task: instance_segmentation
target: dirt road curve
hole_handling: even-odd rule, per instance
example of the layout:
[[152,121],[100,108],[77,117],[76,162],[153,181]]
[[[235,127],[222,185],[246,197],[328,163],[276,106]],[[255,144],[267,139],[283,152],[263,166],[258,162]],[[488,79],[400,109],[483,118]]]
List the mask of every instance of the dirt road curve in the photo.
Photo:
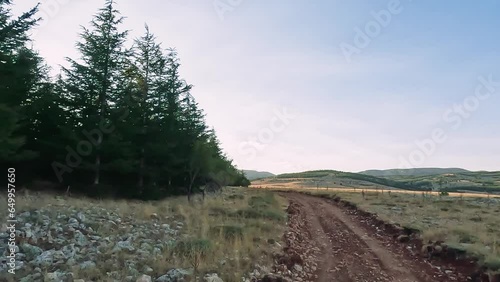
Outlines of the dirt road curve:
[[318,269],[313,280],[321,282],[374,281],[414,282],[451,281],[466,281],[466,277],[461,277],[450,270],[445,271],[432,265],[425,259],[417,255],[411,256],[405,251],[411,248],[397,242],[394,238],[375,233],[333,203],[325,199],[294,193],[287,193],[283,195],[290,200],[291,206],[295,206],[301,214],[301,219],[305,222],[303,228],[310,240],[321,250],[318,255]]

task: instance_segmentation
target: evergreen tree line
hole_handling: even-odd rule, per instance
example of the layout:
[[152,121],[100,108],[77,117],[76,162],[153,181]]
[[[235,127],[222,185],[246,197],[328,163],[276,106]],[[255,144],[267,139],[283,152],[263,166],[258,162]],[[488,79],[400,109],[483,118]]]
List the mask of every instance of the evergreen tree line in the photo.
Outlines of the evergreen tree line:
[[104,5],[93,18],[89,27],[83,27],[76,45],[80,58],[67,58],[68,67],[63,67],[58,77],[50,78],[49,69],[42,57],[30,47],[29,31],[38,23],[37,6],[15,19],[10,12],[11,0],[0,0],[0,162],[7,166],[16,168],[18,181],[27,184],[36,179],[58,183],[59,188],[83,192],[95,196],[115,196],[148,199],[153,199],[173,194],[189,194],[204,190],[199,187],[218,187],[226,185],[248,186],[249,182],[224,153],[213,129],[208,127],[202,111],[191,94],[192,86],[179,76],[180,63],[176,49],[164,49],[146,25],[144,36],[129,42],[128,31],[119,29],[124,19],[116,9],[114,0],[106,0]]

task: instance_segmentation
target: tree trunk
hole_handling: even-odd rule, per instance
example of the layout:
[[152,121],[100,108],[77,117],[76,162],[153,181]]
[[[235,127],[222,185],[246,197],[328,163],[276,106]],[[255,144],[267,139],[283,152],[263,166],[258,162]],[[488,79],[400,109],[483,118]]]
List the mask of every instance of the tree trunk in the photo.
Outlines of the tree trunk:
[[188,202],[191,203],[191,194],[192,190],[193,180],[191,180],[189,186],[188,185],[188,190],[187,192]]
[[190,183],[188,189],[188,201],[191,203],[192,188],[194,184],[194,182],[198,174],[198,172],[194,172],[191,176],[190,174]]
[[[100,91],[98,99],[99,103],[99,116],[100,122],[104,122],[105,118],[106,105],[106,101],[108,88],[109,62],[110,52],[110,39],[108,39],[104,67],[104,72],[102,78],[102,87]],[[94,184],[97,185],[100,183],[100,169],[101,161],[100,148],[103,141],[104,135],[98,142],[96,150],[95,173]],[[107,34],[109,38],[109,30]]]
[[96,156],[95,163],[95,172],[94,185],[98,185],[100,182],[100,164],[101,162],[100,157],[100,153],[98,152]]
[[144,177],[145,161],[144,152],[144,148],[142,148],[141,151],[140,165],[139,172],[138,188],[141,194],[143,192],[144,182]]
[[[149,49],[146,54],[145,70],[144,85],[142,96],[141,106],[142,110],[142,130],[141,147],[142,145],[141,152],[140,164],[139,179],[139,190],[142,194],[143,190],[144,182],[145,158],[145,147],[146,139],[145,139],[147,131],[146,118],[147,104],[146,104],[148,96],[149,88],[149,70],[150,66],[149,53]],[[147,32],[149,36],[149,28]]]

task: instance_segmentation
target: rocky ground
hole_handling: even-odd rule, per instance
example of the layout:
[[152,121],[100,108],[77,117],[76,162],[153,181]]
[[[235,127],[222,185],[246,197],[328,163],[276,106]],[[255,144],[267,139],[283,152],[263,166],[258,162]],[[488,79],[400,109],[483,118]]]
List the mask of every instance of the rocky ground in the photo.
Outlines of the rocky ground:
[[[0,225],[0,281],[49,282],[131,281],[143,282],[196,281],[219,282],[253,282],[262,280],[273,272],[272,260],[282,257],[284,245],[280,238],[286,228],[286,200],[272,193],[230,187],[216,195],[207,195],[206,199],[194,198],[190,204],[185,197],[175,197],[156,202],[148,202],[117,200],[99,200],[40,193],[26,193],[19,196],[16,202],[16,275],[9,274],[7,242],[10,234],[6,224]],[[259,210],[256,214],[250,212],[257,204]],[[0,194],[0,203],[7,202]],[[6,218],[6,213],[0,213],[0,218]]]
[[[22,213],[18,215],[17,234],[16,274],[14,280],[26,282],[33,281],[80,281],[103,279],[97,276],[97,269],[106,269],[107,281],[135,281],[140,282],[155,281],[159,282],[180,281],[185,277],[192,275],[192,270],[187,269],[172,269],[161,275],[155,275],[153,267],[156,260],[161,260],[164,253],[182,235],[183,222],[174,220],[170,218],[160,218],[154,213],[149,220],[140,220],[130,217],[122,217],[116,212],[100,207],[89,207],[84,210],[74,208],[70,206],[59,205]],[[0,233],[1,246],[0,253],[4,255],[0,264],[0,272],[5,280],[8,275],[5,255],[8,235],[4,225]],[[217,282],[223,281],[215,274],[211,274],[204,277],[204,281]]]
[[[84,202],[75,206],[65,201],[30,209],[17,215],[17,241],[16,272],[15,277],[7,273],[7,240],[9,235],[4,224],[0,230],[0,281],[71,282],[110,281],[163,282],[186,281],[231,282],[387,281],[427,282],[432,281],[474,281],[499,282],[498,276],[489,276],[477,269],[474,261],[449,259],[442,257],[434,258],[445,248],[442,244],[423,245],[416,235],[397,226],[385,223],[375,215],[364,212],[346,202],[294,193],[283,193],[288,200],[286,231],[281,240],[259,238],[264,233],[244,233],[250,248],[235,255],[209,253],[205,259],[217,261],[201,273],[195,272],[193,267],[186,267],[185,261],[180,263],[172,252],[177,244],[193,236],[188,229],[197,221],[184,221],[179,214],[163,208],[163,212],[153,213],[150,206],[140,204],[132,205],[127,203],[120,208],[110,207]],[[193,206],[189,216],[199,219],[196,213],[211,211],[205,219],[213,217],[213,209],[206,207],[200,210],[198,206]],[[242,261],[247,265],[241,275],[234,276],[227,275],[234,265],[241,265]],[[212,204],[230,206],[236,204],[223,199]],[[247,224],[262,224],[262,220],[240,219]],[[256,248],[263,251],[256,257],[250,258],[249,253]],[[213,242],[233,247],[223,240]],[[133,211],[140,206],[148,211]],[[274,258],[274,265],[270,265],[268,257]],[[214,223],[225,217],[214,217]],[[248,202],[244,196],[240,202]]]

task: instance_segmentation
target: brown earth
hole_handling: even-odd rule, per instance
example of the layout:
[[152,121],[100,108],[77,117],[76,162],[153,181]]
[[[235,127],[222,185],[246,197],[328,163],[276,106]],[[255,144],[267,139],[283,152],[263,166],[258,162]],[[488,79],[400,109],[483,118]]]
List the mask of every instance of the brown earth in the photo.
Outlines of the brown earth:
[[[470,281],[490,281],[487,276],[481,273],[473,260],[452,255],[439,254],[439,257],[423,256],[421,252],[422,244],[417,235],[410,230],[387,224],[380,220],[374,215],[359,210],[348,203],[338,200],[332,200],[296,193],[281,193],[291,202],[288,209],[289,217],[288,230],[284,237],[286,245],[285,250],[286,255],[278,260],[277,272],[294,281],[342,282],[355,281],[427,282]],[[405,235],[407,240],[401,240],[401,235]]]

